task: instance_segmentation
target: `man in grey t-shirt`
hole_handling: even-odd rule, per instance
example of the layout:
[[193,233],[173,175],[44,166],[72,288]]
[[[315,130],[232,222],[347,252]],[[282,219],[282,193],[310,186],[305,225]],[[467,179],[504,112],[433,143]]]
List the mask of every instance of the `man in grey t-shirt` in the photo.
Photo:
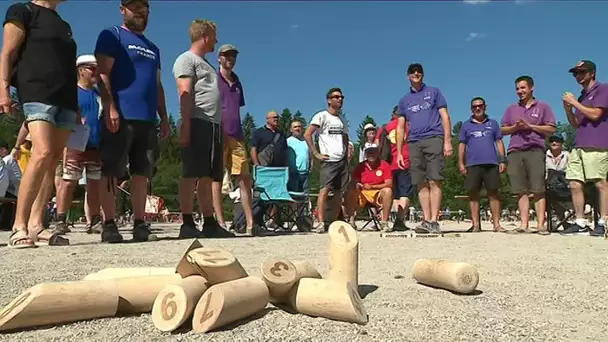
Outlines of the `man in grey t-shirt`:
[[[217,40],[215,23],[205,20],[194,20],[190,27],[191,48],[182,54],[174,62],[173,72],[176,79],[180,106],[179,135],[179,143],[181,147],[182,167],[182,177],[179,190],[179,198],[183,221],[179,234],[179,238],[194,238],[198,237],[215,238],[233,237],[235,235],[220,227],[213,215],[212,198],[212,181],[223,182],[223,147],[221,121],[221,100],[217,80],[217,73],[205,58],[205,54],[214,51]],[[202,233],[198,230],[193,218],[193,194],[195,188],[199,204],[204,219]]]

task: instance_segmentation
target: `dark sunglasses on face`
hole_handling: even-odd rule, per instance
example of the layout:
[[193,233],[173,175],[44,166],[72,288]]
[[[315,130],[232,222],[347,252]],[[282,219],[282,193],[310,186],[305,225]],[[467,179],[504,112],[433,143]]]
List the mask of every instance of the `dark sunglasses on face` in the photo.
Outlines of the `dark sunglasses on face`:
[[269,119],[274,120],[274,119],[278,119],[278,116],[272,116],[270,117],[269,118]]
[[342,100],[346,97],[338,95],[335,95],[330,97],[332,99],[341,99],[342,99]]
[[479,108],[483,108],[486,106],[482,104],[478,105],[471,105],[471,109],[474,109],[472,110]]

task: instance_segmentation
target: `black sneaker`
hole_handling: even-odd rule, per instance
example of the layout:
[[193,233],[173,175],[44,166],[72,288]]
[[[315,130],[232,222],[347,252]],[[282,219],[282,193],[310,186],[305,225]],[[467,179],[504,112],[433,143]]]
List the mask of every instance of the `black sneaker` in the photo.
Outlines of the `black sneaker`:
[[133,236],[133,242],[142,242],[157,241],[159,240],[157,236],[151,232],[149,223],[144,222],[138,222],[140,223],[134,224],[132,232]]
[[575,223],[576,224],[573,224],[568,227],[560,232],[560,234],[574,234],[576,233],[588,231],[590,229],[587,227],[582,227]]
[[195,225],[189,223],[185,223],[180,226],[179,237],[178,235],[179,239],[183,239],[200,238],[204,237],[203,233],[199,230],[197,229]]
[[235,234],[227,230],[222,228],[217,222],[205,222],[202,226],[202,236],[206,238],[230,238],[235,237]]
[[102,242],[111,243],[118,243],[123,242],[123,236],[119,233],[118,228],[115,222],[110,222],[112,223],[104,224],[103,226],[101,236],[101,240]]
[[599,223],[599,224],[595,226],[594,230],[590,231],[589,234],[590,236],[597,237],[602,237],[606,236],[606,232],[605,231],[606,227],[605,224]]
[[431,228],[432,230],[430,223],[426,221],[422,221],[414,230],[416,233],[421,234],[426,234],[431,233]]
[[55,227],[53,231],[53,234],[58,235],[64,235],[70,232],[71,232],[67,223],[68,222],[58,222]]
[[393,229],[396,231],[406,231],[410,229],[405,223],[404,221],[400,219],[396,219],[393,225]]
[[429,222],[429,233],[434,234],[441,234],[442,232],[440,226],[441,225],[437,222]]

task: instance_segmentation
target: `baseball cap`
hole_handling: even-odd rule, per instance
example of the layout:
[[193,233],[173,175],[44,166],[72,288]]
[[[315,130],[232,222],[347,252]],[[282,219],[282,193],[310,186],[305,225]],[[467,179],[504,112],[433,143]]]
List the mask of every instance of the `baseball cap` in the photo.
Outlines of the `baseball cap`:
[[366,153],[370,151],[378,150],[378,145],[373,143],[366,143],[364,147],[364,152],[366,152]]
[[421,73],[422,74],[424,73],[423,66],[419,63],[413,63],[408,66],[407,73],[408,75],[413,73],[417,71]]
[[366,132],[368,130],[372,129],[376,129],[376,128],[373,124],[369,123],[365,125],[363,131]]
[[97,62],[95,56],[91,55],[82,55],[78,57],[76,62],[76,66],[79,66],[85,64],[97,64]]
[[230,51],[233,51],[238,54],[239,52],[236,48],[236,47],[230,44],[224,44],[219,48],[218,53],[220,55]]
[[575,66],[570,69],[569,70],[570,74],[577,71],[581,71],[594,72],[596,71],[596,65],[592,61],[586,60],[580,60]]
[[564,142],[564,138],[560,135],[558,134],[554,134],[556,135],[552,135],[549,139],[550,142],[559,142],[563,143]]

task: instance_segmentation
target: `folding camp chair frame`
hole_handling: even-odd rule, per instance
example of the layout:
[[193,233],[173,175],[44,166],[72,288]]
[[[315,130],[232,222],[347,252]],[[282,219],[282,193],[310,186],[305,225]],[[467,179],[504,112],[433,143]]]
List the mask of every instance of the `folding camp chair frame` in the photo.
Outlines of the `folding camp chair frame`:
[[380,231],[380,220],[379,216],[381,215],[381,208],[379,207],[368,204],[366,204],[362,210],[366,210],[370,218],[370,219],[366,220],[365,224],[361,227],[357,227],[358,232],[363,230],[371,224],[373,223],[373,227],[376,231]]
[[[259,166],[254,167],[254,191],[259,192],[259,198],[267,205],[267,210],[264,222],[267,228],[267,222],[271,220],[282,224],[281,229],[290,232],[299,222],[298,231],[310,231],[312,227],[312,213],[308,213],[309,219],[305,224],[301,224],[305,218],[305,212],[309,205],[309,198],[308,194],[302,194],[288,191],[287,184],[284,185],[286,193],[290,196],[290,199],[280,199],[272,198],[265,188],[258,185],[256,181]],[[266,168],[285,169],[287,173],[289,172],[287,167],[263,167]],[[272,208],[276,208],[276,212],[272,214]],[[287,228],[282,226],[287,223]]]
[[[545,194],[546,202],[546,209],[547,227],[550,232],[556,232],[560,227],[564,227],[565,223],[569,220],[575,215],[573,211],[569,211],[567,215],[556,224],[553,223],[552,216],[553,211],[555,211],[555,206],[559,205],[563,205],[563,203],[568,202],[568,204],[572,204],[572,199],[560,201],[555,199],[555,196],[551,196],[551,191],[546,184],[546,190]],[[593,217],[594,227],[598,225],[599,220],[600,216],[598,202],[599,204],[599,193],[593,184],[593,188],[589,194],[590,199],[585,196],[587,201],[588,199],[593,211]]]

